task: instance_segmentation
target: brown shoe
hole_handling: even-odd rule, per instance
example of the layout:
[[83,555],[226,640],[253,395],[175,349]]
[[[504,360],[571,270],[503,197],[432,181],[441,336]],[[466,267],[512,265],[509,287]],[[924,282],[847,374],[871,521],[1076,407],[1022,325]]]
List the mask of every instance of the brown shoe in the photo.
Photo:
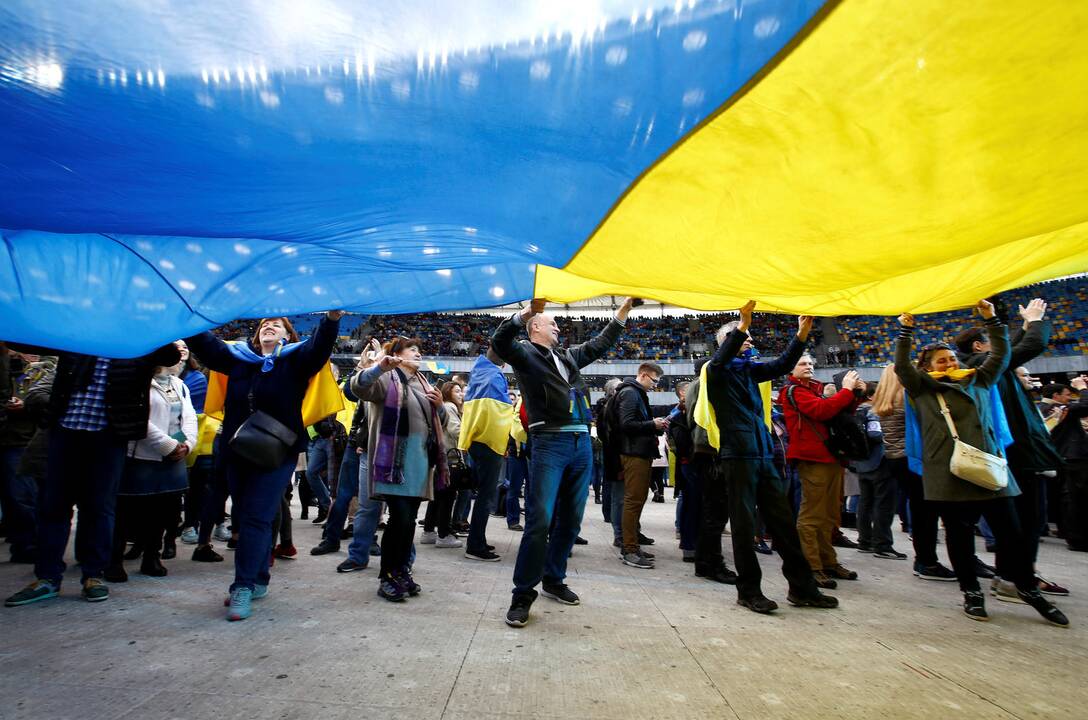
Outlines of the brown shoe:
[[829,577],[824,572],[818,571],[813,571],[813,577],[817,586],[824,589],[835,589],[837,586],[837,582]]
[[823,568],[825,575],[845,580],[858,580],[858,574],[854,571],[848,569],[840,563],[838,563],[833,566]]

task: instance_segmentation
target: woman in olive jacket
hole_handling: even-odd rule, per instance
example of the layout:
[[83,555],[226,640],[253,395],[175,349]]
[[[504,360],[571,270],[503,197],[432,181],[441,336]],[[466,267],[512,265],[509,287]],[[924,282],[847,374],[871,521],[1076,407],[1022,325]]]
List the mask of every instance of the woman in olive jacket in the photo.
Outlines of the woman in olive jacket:
[[988,327],[992,345],[990,356],[978,369],[960,369],[955,352],[946,344],[929,345],[923,348],[916,367],[911,361],[915,318],[907,312],[899,317],[900,329],[895,352],[895,370],[909,397],[920,426],[923,456],[923,485],[926,499],[934,502],[945,525],[948,551],[964,597],[963,609],[967,616],[976,620],[988,620],[974,562],[974,526],[980,515],[985,516],[999,543],[1013,554],[1009,566],[1016,575],[1008,579],[1015,583],[1020,599],[1031,605],[1048,621],[1061,626],[1068,626],[1067,618],[1039,593],[1029,560],[1024,551],[1023,535],[1012,500],[1020,491],[1010,473],[1007,488],[994,492],[975,485],[952,474],[950,466],[954,443],[937,399],[939,394],[944,397],[961,441],[994,455],[1003,455],[993,420],[990,389],[1007,367],[1009,356],[1007,327],[995,317],[992,304],[982,299],[976,306]]

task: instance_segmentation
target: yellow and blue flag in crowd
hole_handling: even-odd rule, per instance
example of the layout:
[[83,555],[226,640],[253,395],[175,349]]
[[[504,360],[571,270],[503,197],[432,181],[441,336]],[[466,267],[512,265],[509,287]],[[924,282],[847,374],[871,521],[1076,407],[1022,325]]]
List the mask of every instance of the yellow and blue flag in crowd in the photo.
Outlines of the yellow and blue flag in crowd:
[[[293,23],[281,3],[9,0],[0,12],[0,333],[5,339],[112,357],[130,357],[239,317],[277,316],[331,308],[387,313],[483,308],[538,297],[564,302],[600,295],[634,295],[699,310],[726,310],[755,298],[762,310],[820,315],[921,313],[964,307],[997,292],[1088,268],[1088,92],[1088,3],[1069,0],[958,2],[947,0],[692,0],[526,3],[335,3],[343,33],[276,31]],[[118,32],[89,34],[108,13]]]
[[512,422],[514,422],[513,407],[510,401],[508,384],[501,367],[492,362],[484,355],[479,355],[472,368],[469,383],[464,396],[461,427],[458,446],[462,450],[467,450],[473,442],[481,442],[499,455],[505,455]]

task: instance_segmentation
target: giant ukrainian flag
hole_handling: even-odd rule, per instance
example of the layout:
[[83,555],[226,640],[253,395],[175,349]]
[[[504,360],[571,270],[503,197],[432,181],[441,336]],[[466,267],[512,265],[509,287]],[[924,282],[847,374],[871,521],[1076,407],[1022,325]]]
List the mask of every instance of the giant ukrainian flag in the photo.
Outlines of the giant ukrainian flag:
[[561,302],[603,293],[632,293],[695,309],[730,309],[753,297],[764,309],[821,314],[922,312],[962,306],[995,291],[1087,269],[1088,4],[1061,0],[952,2],[945,0],[551,0],[544,2],[259,3],[10,0],[0,10],[0,338],[96,353],[129,356],[231,319],[338,308],[385,313],[484,307],[542,295]]

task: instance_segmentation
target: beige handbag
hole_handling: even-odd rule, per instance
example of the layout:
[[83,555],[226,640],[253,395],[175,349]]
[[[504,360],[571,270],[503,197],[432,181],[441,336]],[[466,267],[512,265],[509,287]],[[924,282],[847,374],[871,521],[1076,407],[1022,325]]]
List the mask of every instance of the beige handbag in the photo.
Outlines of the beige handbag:
[[1008,479],[1007,460],[1003,457],[991,454],[961,441],[942,393],[937,393],[937,399],[954,442],[954,447],[950,462],[950,470],[953,475],[985,489],[997,492],[1007,487]]

